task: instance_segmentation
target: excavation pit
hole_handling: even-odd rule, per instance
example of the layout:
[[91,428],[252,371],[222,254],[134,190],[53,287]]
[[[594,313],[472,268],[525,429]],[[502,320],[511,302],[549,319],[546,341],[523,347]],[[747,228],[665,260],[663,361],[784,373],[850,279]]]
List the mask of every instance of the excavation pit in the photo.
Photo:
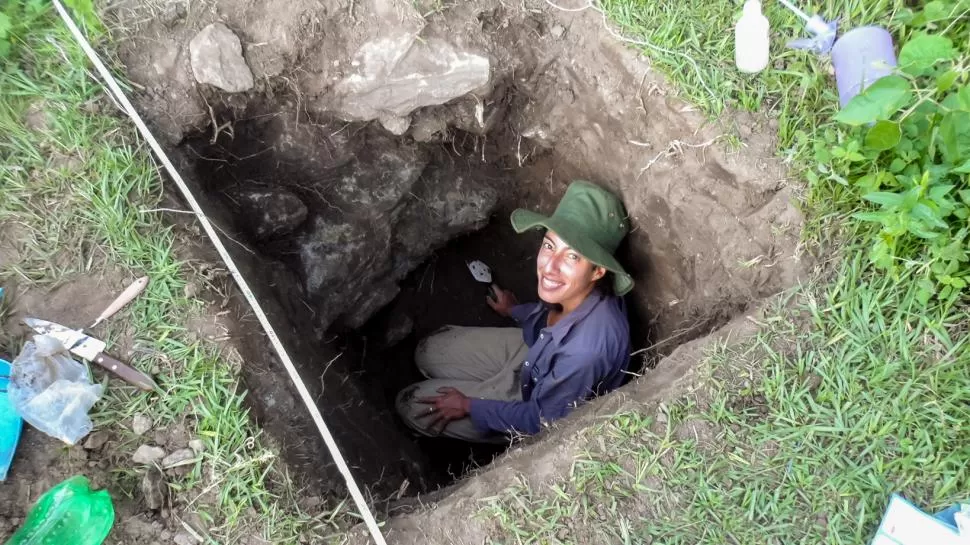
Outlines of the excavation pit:
[[[465,260],[480,259],[490,264],[499,282],[526,300],[535,298],[534,260],[538,234],[514,235],[507,218],[517,206],[551,213],[570,180],[584,179],[606,186],[624,199],[632,229],[618,256],[635,278],[636,288],[627,298],[635,349],[631,372],[654,365],[681,343],[705,335],[757,301],[792,285],[801,268],[796,251],[801,219],[791,204],[784,166],[775,160],[769,121],[748,116],[712,121],[670,96],[646,62],[612,38],[594,13],[570,14],[508,7],[497,1],[458,4],[420,18],[404,3],[389,11],[382,2],[357,2],[350,25],[344,12],[320,12],[316,2],[264,2],[257,6],[235,0],[218,0],[221,8],[140,27],[123,56],[132,78],[147,89],[139,104],[171,147],[208,212],[234,242],[228,244],[275,325],[360,483],[379,501],[433,490],[499,453],[439,439],[415,439],[393,413],[395,391],[419,378],[411,360],[416,340],[443,325],[509,325],[484,305],[484,294],[465,269]],[[286,375],[256,324],[240,304],[232,338],[246,361],[243,369],[255,417],[278,442],[289,463],[318,490],[342,493],[342,481]],[[219,21],[241,37],[242,54],[255,79],[251,89],[229,93],[194,80],[186,45],[205,27]],[[426,74],[424,88],[408,87],[413,74]],[[533,441],[560,441],[553,430]]]

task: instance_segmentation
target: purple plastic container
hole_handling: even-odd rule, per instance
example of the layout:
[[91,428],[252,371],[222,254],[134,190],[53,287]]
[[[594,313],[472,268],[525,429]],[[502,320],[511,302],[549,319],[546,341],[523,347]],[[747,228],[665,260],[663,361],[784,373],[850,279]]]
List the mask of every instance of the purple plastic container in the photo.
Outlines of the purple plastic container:
[[846,33],[836,41],[831,51],[832,61],[834,68],[841,106],[844,107],[852,98],[881,77],[891,74],[897,64],[892,37],[888,31],[880,27],[869,26],[854,29]]

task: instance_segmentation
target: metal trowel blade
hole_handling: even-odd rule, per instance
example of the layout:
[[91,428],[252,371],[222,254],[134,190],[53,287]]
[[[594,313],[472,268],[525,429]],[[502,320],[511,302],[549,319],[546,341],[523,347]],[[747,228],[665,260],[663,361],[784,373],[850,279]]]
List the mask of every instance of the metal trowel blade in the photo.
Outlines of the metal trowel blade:
[[478,259],[470,262],[465,262],[472,275],[478,282],[490,284],[492,283],[492,274],[488,265]]

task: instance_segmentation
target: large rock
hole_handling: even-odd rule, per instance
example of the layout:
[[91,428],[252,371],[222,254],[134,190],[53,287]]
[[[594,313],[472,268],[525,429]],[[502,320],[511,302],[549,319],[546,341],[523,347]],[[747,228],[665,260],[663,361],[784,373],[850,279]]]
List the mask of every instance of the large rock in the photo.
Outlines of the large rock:
[[252,89],[254,85],[253,75],[243,56],[240,40],[228,27],[221,23],[213,23],[204,28],[189,43],[191,66],[196,80],[201,83],[209,84],[229,92],[243,92]]
[[256,187],[241,190],[234,194],[234,199],[240,209],[241,215],[245,222],[244,227],[253,234],[255,238],[262,240],[280,237],[291,233],[306,220],[308,212],[307,206],[297,195],[281,187],[264,188]]
[[454,237],[483,227],[497,203],[498,192],[480,179],[448,169],[426,167],[427,159],[415,149],[401,144],[376,146],[373,139],[368,148],[381,150],[374,154],[360,153],[327,188],[328,206],[305,227],[297,240],[299,269],[304,281],[307,295],[316,303],[318,325],[324,328],[336,320],[348,327],[359,327],[399,293],[398,282],[436,249]]
[[359,71],[338,83],[336,90],[340,97],[338,111],[344,117],[357,120],[379,120],[392,133],[401,134],[408,129],[410,113],[419,108],[443,104],[489,84],[490,64],[487,57],[460,50],[440,39],[417,40],[417,34],[406,33],[366,42],[358,51],[353,62],[359,66]]

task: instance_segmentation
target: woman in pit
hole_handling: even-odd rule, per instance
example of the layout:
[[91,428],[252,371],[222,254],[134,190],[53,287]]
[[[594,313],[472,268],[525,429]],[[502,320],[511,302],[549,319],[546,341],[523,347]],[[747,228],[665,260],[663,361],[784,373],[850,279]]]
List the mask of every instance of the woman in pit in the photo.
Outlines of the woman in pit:
[[619,199],[609,191],[585,181],[572,181],[554,213],[549,217],[520,208],[510,218],[518,234],[534,228],[546,230],[536,260],[539,302],[519,304],[512,293],[493,284],[493,296],[486,300],[493,310],[516,321],[518,328],[455,327],[451,325],[423,340],[416,349],[415,362],[427,379],[406,388],[397,395],[397,410],[407,424],[421,435],[450,437],[472,442],[506,443],[511,436],[536,434],[544,424],[563,417],[582,402],[620,387],[630,354],[630,333],[623,296],[633,288],[633,280],[612,255],[629,230],[625,210]]

